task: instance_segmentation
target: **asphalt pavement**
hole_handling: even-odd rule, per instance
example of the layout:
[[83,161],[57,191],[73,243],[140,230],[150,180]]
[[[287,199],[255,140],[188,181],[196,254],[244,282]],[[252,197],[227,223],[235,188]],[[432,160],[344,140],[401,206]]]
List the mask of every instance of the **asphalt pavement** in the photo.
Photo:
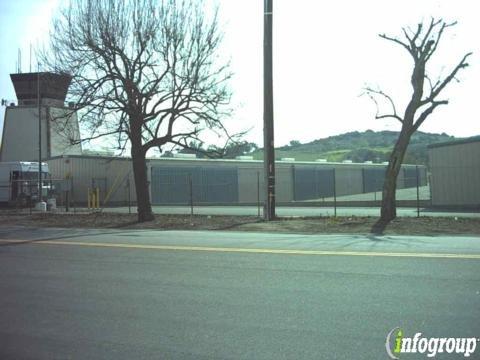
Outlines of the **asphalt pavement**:
[[[405,334],[411,336],[418,332],[427,337],[480,337],[480,237],[444,237],[263,234],[257,233],[120,230],[32,229],[17,227],[0,227],[0,359],[386,359],[385,337],[394,327],[401,327]],[[480,342],[476,351],[470,358],[480,358]],[[402,353],[401,359],[428,357],[411,357]]]

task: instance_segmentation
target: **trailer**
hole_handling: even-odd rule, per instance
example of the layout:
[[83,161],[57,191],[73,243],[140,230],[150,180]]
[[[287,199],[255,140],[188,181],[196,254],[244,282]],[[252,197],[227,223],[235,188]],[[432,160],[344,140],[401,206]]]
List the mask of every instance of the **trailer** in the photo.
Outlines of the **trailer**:
[[[31,202],[39,201],[38,190],[38,179],[39,169],[38,162],[33,162],[15,161],[13,162],[0,162],[0,204],[5,205],[14,206],[25,205]],[[50,178],[48,164],[42,162],[42,198],[47,197],[52,189],[49,179]]]

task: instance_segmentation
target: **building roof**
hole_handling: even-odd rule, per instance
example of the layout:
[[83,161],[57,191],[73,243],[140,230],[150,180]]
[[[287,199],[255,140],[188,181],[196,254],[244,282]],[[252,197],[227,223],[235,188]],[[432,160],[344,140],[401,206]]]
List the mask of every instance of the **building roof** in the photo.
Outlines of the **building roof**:
[[[175,162],[179,163],[183,162],[187,163],[192,162],[199,163],[221,163],[244,164],[263,164],[263,160],[246,160],[217,158],[194,158],[152,157],[145,159],[149,162]],[[381,163],[353,163],[331,162],[300,161],[288,161],[274,160],[277,165],[283,164],[298,165],[338,166],[347,168],[360,166],[365,167],[376,167],[385,168],[387,164]],[[117,160],[126,161],[131,161],[131,157],[112,156],[92,155],[87,155],[84,154],[80,155],[64,155],[51,157],[46,160],[69,159],[87,159],[113,161]],[[414,167],[417,165],[409,164],[402,164],[403,167]],[[418,165],[421,167],[425,165]]]
[[436,148],[440,147],[458,145],[471,143],[480,142],[480,134],[476,136],[459,139],[446,142],[431,144],[427,147],[430,149],[431,148]]

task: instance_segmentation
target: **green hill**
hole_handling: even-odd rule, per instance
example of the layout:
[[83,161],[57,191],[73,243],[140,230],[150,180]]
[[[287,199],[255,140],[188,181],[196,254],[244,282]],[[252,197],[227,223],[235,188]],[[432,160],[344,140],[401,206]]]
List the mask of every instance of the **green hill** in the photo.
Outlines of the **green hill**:
[[[387,161],[390,153],[398,136],[398,132],[390,131],[381,131],[377,132],[369,130],[363,132],[356,131],[313,141],[308,143],[302,144],[297,141],[291,141],[290,145],[280,147],[276,149],[275,155],[276,159],[285,158],[294,158],[298,161],[313,161],[320,158],[326,159],[329,161],[336,161],[351,160],[354,162],[362,162],[367,161],[380,162]],[[444,133],[440,134],[417,132],[412,137],[406,157],[404,162],[412,164],[427,164],[428,159],[427,146],[434,143],[449,141],[456,139]],[[255,159],[263,159],[263,151],[261,149],[253,153]]]

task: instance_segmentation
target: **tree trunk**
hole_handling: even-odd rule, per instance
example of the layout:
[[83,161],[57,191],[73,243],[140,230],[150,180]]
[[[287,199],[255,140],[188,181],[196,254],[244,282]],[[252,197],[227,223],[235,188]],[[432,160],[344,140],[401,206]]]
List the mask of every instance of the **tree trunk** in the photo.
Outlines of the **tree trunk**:
[[131,139],[132,147],[131,152],[133,165],[133,169],[137,201],[137,205],[138,221],[141,222],[152,221],[154,218],[151,206],[147,173],[146,159],[146,155],[141,145],[141,141],[136,141],[142,138],[139,136],[135,140],[133,135]]
[[397,179],[411,136],[409,131],[402,129],[402,130],[391,154],[388,165],[386,170],[385,179],[382,195],[381,216],[377,224],[387,225],[392,220],[396,217],[396,191]]

